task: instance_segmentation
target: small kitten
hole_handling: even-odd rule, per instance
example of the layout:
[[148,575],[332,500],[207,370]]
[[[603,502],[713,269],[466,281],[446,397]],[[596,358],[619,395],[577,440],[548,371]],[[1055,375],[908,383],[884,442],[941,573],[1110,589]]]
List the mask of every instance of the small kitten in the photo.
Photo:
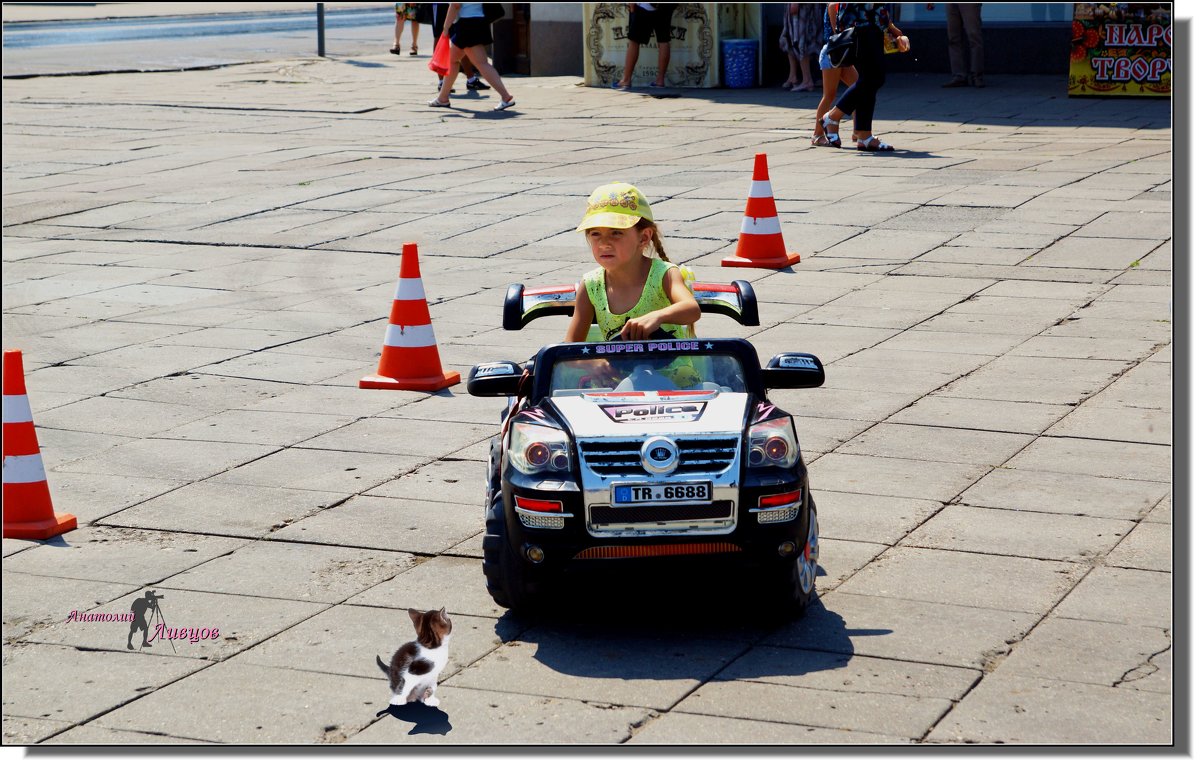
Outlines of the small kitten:
[[401,705],[418,700],[429,706],[437,706],[439,701],[434,695],[437,685],[437,678],[448,662],[449,636],[452,629],[452,623],[445,610],[421,612],[411,607],[408,611],[417,633],[417,639],[402,645],[394,654],[389,668],[377,655],[376,661],[381,670],[388,676],[392,696],[389,705]]

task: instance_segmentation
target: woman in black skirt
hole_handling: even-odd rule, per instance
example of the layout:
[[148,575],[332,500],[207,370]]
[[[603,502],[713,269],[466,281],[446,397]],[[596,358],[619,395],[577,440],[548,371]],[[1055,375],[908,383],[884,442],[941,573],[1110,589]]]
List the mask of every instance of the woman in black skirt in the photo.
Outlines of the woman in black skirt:
[[437,97],[429,102],[429,107],[450,107],[449,96],[459,70],[459,62],[465,55],[476,68],[485,81],[494,87],[501,100],[493,109],[501,111],[515,106],[515,99],[505,86],[499,74],[487,59],[486,46],[492,44],[491,26],[485,17],[482,3],[450,3],[442,32],[450,36],[450,66]]
[[893,35],[901,52],[909,50],[909,40],[891,21],[886,4],[876,3],[830,4],[831,8],[838,5],[835,33],[854,26],[857,45],[857,54],[854,65],[858,73],[858,80],[843,93],[833,108],[821,118],[822,130],[826,135],[837,136],[839,121],[847,114],[854,114],[854,140],[859,151],[893,151],[893,147],[872,134],[872,125],[877,93],[884,83],[884,32]]

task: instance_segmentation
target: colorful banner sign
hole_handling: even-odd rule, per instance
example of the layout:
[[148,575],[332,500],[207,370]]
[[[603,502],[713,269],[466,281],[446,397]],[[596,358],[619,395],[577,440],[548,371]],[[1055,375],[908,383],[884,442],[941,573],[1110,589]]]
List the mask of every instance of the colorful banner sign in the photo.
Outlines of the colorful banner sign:
[[1172,30],[1171,7],[1169,3],[1076,3],[1072,32],[1068,92],[1069,96],[1171,96]]
[[[760,35],[760,7],[758,3],[675,3],[671,24],[671,59],[664,80],[669,87],[720,87],[720,40],[736,37],[758,39]],[[583,3],[584,61],[584,81],[588,86],[607,86],[621,78],[628,42],[626,35],[629,19],[628,3]],[[652,34],[649,44],[642,47],[632,78],[634,86],[644,86],[655,79],[657,71],[657,42]]]

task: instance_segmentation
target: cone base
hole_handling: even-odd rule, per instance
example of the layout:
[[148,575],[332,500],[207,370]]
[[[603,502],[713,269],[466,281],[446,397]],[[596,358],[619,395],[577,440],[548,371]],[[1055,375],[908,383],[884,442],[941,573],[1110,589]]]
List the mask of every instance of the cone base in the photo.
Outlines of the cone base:
[[52,518],[27,522],[5,522],[3,526],[3,538],[33,540],[44,540],[78,528],[76,516],[69,514],[53,514]]
[[753,259],[733,255],[722,259],[721,263],[722,267],[754,267],[778,269],[798,264],[801,258],[798,253],[789,253],[782,257]]
[[373,375],[362,378],[359,383],[359,389],[384,389],[422,391],[435,391],[458,384],[461,380],[460,372],[452,371],[433,376],[397,379],[378,375]]

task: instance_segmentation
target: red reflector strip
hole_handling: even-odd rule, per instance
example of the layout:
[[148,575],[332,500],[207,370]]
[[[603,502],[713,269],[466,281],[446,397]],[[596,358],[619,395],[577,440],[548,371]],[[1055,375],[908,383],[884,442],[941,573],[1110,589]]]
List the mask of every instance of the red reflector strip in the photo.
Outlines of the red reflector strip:
[[764,508],[782,506],[795,503],[799,501],[801,497],[801,491],[795,491],[781,494],[769,495],[760,497],[759,502],[759,507]]
[[702,554],[737,553],[743,550],[735,544],[724,542],[714,542],[710,543],[662,544],[632,546],[603,546],[586,549],[576,554],[575,559],[602,559],[635,558]]
[[562,287],[548,287],[529,289],[523,291],[523,296],[538,296],[548,294],[556,294],[576,291],[576,286],[566,286]]
[[704,283],[696,282],[692,284],[693,291],[720,292],[737,292],[736,287],[731,284],[726,284]]
[[518,496],[515,500],[518,508],[530,511],[543,512],[562,512],[562,502],[527,498]]

